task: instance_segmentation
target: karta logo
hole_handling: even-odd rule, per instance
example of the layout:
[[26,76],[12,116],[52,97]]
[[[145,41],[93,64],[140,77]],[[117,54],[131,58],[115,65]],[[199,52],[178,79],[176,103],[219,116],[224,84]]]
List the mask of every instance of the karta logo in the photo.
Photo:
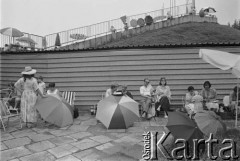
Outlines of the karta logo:
[[[152,131],[143,134],[144,138],[144,148],[142,157],[146,160],[156,160],[158,159],[157,152],[160,151],[164,156],[166,158],[170,160],[177,159],[177,160],[188,159],[196,160],[199,159],[199,145],[202,144],[207,147],[205,151],[207,150],[207,154],[208,158],[212,160],[216,160],[219,157],[224,160],[235,159],[235,160],[239,158],[239,157],[236,153],[236,142],[235,142],[231,139],[224,139],[221,143],[222,147],[219,151],[217,157],[217,154],[213,154],[213,148],[214,144],[219,144],[219,142],[217,139],[213,139],[213,134],[210,134],[209,138],[206,140],[202,139],[198,140],[199,139],[193,139],[191,145],[192,143],[193,151],[191,156],[189,153],[189,142],[184,139],[176,139],[175,144],[179,146],[171,150],[165,148],[163,144],[166,141],[170,134],[170,132],[166,134],[165,131],[162,135],[161,137],[157,142],[157,138],[158,132],[152,132]],[[182,151],[183,152],[182,154],[178,153]],[[229,153],[226,152],[230,152],[230,156]],[[178,145],[180,144],[181,146]]]

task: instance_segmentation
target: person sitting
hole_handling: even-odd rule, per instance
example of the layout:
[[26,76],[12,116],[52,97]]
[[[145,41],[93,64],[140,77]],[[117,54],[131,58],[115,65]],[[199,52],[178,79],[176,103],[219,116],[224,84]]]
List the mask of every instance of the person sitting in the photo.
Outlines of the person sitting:
[[[230,93],[229,98],[229,107],[231,111],[234,111],[236,103],[237,97],[237,86],[236,86],[232,89],[234,90]],[[240,88],[238,88],[238,98],[239,102],[238,100],[238,106],[240,106]]]
[[55,87],[55,83],[51,82],[53,83],[49,83],[48,90],[47,89],[47,94],[53,96],[58,99],[61,100],[62,100],[61,95],[58,89],[56,88]]
[[117,90],[119,85],[117,85],[119,84],[115,82],[113,83],[112,83],[110,88],[106,90],[105,97],[105,98],[109,96],[114,94]]
[[191,108],[192,114],[194,114],[198,112],[203,110],[203,97],[199,95],[196,95],[192,97],[192,101],[194,105],[193,108],[192,110]]
[[211,83],[209,81],[205,81],[203,85],[204,88],[201,90],[200,94],[203,98],[203,103],[205,108],[206,107],[209,109],[207,110],[212,110],[212,109],[216,111],[220,110],[219,109],[219,107],[217,99],[217,93],[215,89],[211,88]]
[[152,97],[154,93],[154,90],[148,78],[145,78],[144,81],[144,85],[140,87],[140,96],[141,94],[142,98],[140,101],[141,105],[142,103],[143,108],[142,117],[148,118],[148,113],[150,112],[148,112],[151,106],[152,101]]
[[186,93],[185,100],[185,108],[188,114],[191,115],[193,112],[194,106],[194,102],[192,98],[196,95],[198,95],[198,92],[194,90],[194,87],[193,86],[189,86],[188,88],[188,92]]
[[16,109],[18,109],[20,112],[20,106],[21,96],[20,92],[17,91],[14,85],[15,84],[11,82],[11,83],[8,84],[8,100],[7,100],[9,104],[10,105],[10,110],[12,110],[11,108]]
[[156,93],[157,99],[155,105],[155,109],[158,117],[159,115],[160,109],[163,109],[164,111],[164,117],[167,118],[168,116],[167,110],[168,112],[170,108],[170,104],[171,94],[170,88],[171,87],[167,86],[167,82],[165,77],[163,77],[160,79],[159,86],[158,85],[156,89]]
[[74,115],[74,106],[72,106],[64,99],[59,91],[55,86],[55,84],[56,83],[53,82],[49,83],[49,87],[48,85],[49,89],[47,90],[47,94],[56,98],[66,105],[69,109],[72,114],[73,117]]
[[131,91],[130,93],[127,89],[127,85],[122,85],[122,94],[127,96],[131,98],[132,100],[133,98],[133,97],[131,93]]
[[5,45],[3,51],[10,51],[10,45],[6,44]]

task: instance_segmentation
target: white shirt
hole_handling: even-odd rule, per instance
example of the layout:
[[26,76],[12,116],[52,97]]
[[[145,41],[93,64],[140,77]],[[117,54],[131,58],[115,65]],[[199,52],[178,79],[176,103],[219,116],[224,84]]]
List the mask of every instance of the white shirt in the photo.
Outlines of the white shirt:
[[39,88],[38,88],[42,93],[43,94],[46,92],[44,91],[46,88],[46,86],[44,82],[42,82],[38,84]]
[[112,95],[112,91],[110,87],[109,89],[107,89],[105,94],[105,98],[111,95]]
[[149,85],[146,87],[144,85],[140,87],[140,94],[143,96],[151,96],[151,91],[153,90],[153,86],[152,88],[151,84],[147,84]]

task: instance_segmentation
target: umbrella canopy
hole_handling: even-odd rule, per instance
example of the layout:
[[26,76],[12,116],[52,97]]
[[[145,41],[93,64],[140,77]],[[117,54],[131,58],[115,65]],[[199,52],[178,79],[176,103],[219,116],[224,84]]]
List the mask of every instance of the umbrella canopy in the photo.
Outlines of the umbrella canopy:
[[214,8],[210,7],[205,7],[201,9],[205,12],[211,13],[215,13],[216,11]]
[[129,97],[127,96],[112,96],[112,95],[102,100],[98,103],[98,108],[96,116],[96,118],[100,121],[109,129],[125,129],[132,125],[134,121],[138,120],[139,116],[138,103]]
[[46,121],[56,125],[60,127],[64,127],[73,123],[73,117],[71,112],[69,108],[63,102],[58,99],[54,97],[49,95],[47,98],[38,98],[37,103],[36,101],[35,107],[39,112],[42,118]]
[[34,40],[28,37],[21,37],[16,39],[17,41],[31,44],[37,44]]
[[60,38],[59,33],[57,33],[55,42],[55,46],[61,46]]
[[169,112],[168,115],[168,122],[166,126],[175,138],[176,139],[185,139],[186,141],[190,141],[190,143],[192,143],[192,139],[201,139],[203,138],[203,134],[199,129],[194,121],[189,118],[186,114],[179,112]]
[[231,69],[232,74],[239,78],[240,78],[240,55],[233,54],[226,52],[214,50],[204,49],[200,49],[199,53],[199,57],[203,59],[205,61],[214,66],[223,70],[229,70]]
[[204,111],[199,111],[194,117],[195,121],[197,124],[200,130],[207,136],[209,136],[211,132],[213,135],[217,135],[216,134],[224,136],[224,135],[226,131],[226,126],[221,120],[221,118],[212,111],[208,111],[202,110]]
[[[199,53],[199,57],[201,58],[205,61],[214,66],[223,70],[231,70],[231,73],[239,79],[240,77],[240,55],[233,54],[226,52],[221,51],[204,49],[200,49]],[[237,128],[237,106],[236,107],[236,114],[235,125]],[[239,91],[237,89],[237,97]],[[237,104],[235,104],[238,105],[238,97],[237,99]]]
[[8,28],[4,28],[0,30],[0,32],[1,34],[13,37],[22,37],[24,34],[22,32],[15,28],[7,27]]

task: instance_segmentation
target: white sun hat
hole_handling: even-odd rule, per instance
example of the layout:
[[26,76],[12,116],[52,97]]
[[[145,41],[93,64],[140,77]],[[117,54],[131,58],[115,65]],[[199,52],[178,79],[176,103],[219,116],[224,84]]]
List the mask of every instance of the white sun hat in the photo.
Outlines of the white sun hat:
[[34,68],[33,70],[31,66],[26,66],[25,69],[21,74],[30,75],[37,73],[36,72],[36,71]]

